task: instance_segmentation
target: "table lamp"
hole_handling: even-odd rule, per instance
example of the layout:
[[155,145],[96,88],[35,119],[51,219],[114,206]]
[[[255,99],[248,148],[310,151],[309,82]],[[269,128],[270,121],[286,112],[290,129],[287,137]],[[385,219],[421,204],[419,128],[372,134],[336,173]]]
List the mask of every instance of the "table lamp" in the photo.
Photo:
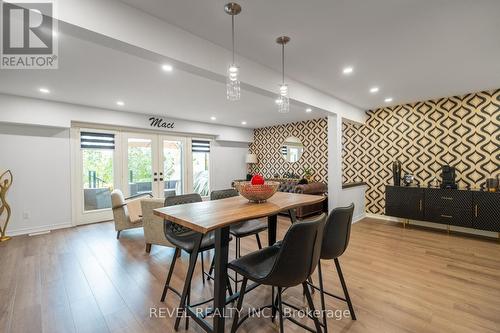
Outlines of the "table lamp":
[[[247,154],[246,156],[245,163],[250,164],[256,164],[257,162],[257,158],[256,154]],[[249,180],[253,177],[252,176],[250,173],[247,173],[246,179]]]

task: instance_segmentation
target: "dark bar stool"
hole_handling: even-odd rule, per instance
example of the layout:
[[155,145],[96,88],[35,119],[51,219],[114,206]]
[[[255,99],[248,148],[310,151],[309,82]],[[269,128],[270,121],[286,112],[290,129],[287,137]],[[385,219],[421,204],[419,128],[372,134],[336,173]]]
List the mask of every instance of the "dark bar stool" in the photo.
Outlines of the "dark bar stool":
[[[164,220],[164,232],[167,239],[170,243],[176,247],[175,252],[169,270],[163,291],[161,301],[164,302],[168,289],[176,294],[181,298],[180,309],[184,309],[185,304],[190,304],[190,291],[192,278],[198,255],[215,247],[215,237],[214,233],[209,233],[204,235],[179,225],[170,221]],[[188,253],[190,257],[188,270],[182,294],[170,286],[170,282],[177,258],[182,250]],[[202,198],[198,193],[174,196],[165,198],[165,206],[171,206],[192,203],[201,202]],[[175,329],[177,330],[181,316],[178,316],[175,323]],[[207,300],[196,305],[208,303],[211,300]],[[188,326],[188,319],[186,319],[186,330]],[[232,292],[229,288],[229,293],[232,294]],[[229,282],[227,287],[230,288]]]
[[[255,235],[257,243],[259,249],[262,249],[261,241],[259,235],[260,232],[267,230],[267,223],[259,220],[251,220],[247,221],[244,221],[230,227],[230,232],[236,239],[235,245],[236,247],[236,258],[239,258],[241,255],[241,238],[249,236]],[[234,189],[226,189],[224,190],[220,190],[212,191],[210,196],[211,200],[218,200],[237,196],[240,194]],[[236,272],[234,279],[232,278],[235,283],[235,288],[237,291],[238,285],[238,277]],[[211,275],[213,268],[212,264],[208,275]]]
[[335,265],[344,294],[344,297],[338,296],[324,290],[321,265],[321,260],[318,262],[319,288],[309,283],[312,288],[320,291],[321,306],[323,315],[323,325],[325,333],[327,332],[327,320],[325,315],[325,294],[340,300],[347,302],[352,319],[356,321],[356,316],[354,310],[348,291],[343,275],[339,261],[339,257],[345,252],[349,243],[352,219],[354,208],[354,204],[349,205],[351,206],[335,208],[329,215],[324,228],[323,240],[320,259],[324,260],[334,260]]
[[[283,332],[283,320],[288,319],[306,330],[315,331],[292,318],[283,318],[283,310],[282,293],[283,289],[302,284],[309,307],[314,313],[314,305],[307,283],[307,279],[314,271],[318,263],[321,252],[323,226],[327,215],[323,214],[311,220],[294,223],[290,228],[282,241],[263,249],[244,256],[231,262],[228,266],[243,276],[243,280],[231,332],[234,333],[242,322],[248,318],[247,314],[240,320],[239,315],[243,302],[248,280],[252,280],[259,284],[272,286],[274,295],[274,287],[278,287],[276,301],[273,296],[272,305],[268,306],[272,308],[273,318],[277,310],[280,320],[280,332]],[[318,318],[313,317],[316,332],[321,332],[321,326]]]

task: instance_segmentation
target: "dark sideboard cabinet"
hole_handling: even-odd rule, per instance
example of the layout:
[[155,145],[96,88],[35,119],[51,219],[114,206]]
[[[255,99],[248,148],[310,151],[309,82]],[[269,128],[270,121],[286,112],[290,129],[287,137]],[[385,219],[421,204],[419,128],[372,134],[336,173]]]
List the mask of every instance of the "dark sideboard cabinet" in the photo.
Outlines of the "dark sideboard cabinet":
[[500,192],[491,193],[487,192],[474,192],[474,216],[473,227],[476,229],[491,231],[496,232],[500,232]]
[[429,188],[424,190],[424,219],[425,221],[464,227],[473,228],[473,191],[446,189]]
[[425,221],[443,224],[477,229],[496,232],[500,232],[500,191],[495,193],[470,190],[461,190],[396,186],[386,185],[386,198],[385,215],[408,219]]
[[393,186],[386,186],[386,199],[385,214],[389,216],[418,220],[423,220],[423,212],[424,196],[423,189],[414,187],[405,188],[401,191],[401,187]]

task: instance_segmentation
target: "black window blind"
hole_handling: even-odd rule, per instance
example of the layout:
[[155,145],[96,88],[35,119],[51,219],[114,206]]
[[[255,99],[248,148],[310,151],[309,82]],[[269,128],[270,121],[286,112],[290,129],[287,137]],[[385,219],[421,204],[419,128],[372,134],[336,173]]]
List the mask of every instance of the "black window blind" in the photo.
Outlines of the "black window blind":
[[192,152],[204,152],[209,153],[210,151],[210,141],[204,140],[192,140]]
[[111,150],[115,149],[115,134],[105,133],[85,132],[81,132],[80,138],[81,142],[81,148],[94,149],[111,149]]

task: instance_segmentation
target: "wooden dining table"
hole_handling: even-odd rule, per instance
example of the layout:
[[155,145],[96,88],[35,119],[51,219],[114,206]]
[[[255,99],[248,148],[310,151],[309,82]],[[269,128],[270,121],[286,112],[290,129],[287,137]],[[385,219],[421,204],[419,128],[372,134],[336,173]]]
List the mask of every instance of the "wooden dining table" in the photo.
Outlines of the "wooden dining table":
[[[211,324],[206,320],[206,316],[200,316],[198,311],[188,306],[185,309],[188,315],[193,318],[206,332],[224,332],[225,326],[224,308],[227,303],[226,292],[228,277],[227,271],[230,234],[230,227],[238,222],[267,217],[268,227],[268,244],[272,245],[276,242],[277,226],[277,216],[280,212],[289,211],[293,223],[295,216],[295,209],[299,207],[318,203],[325,200],[326,196],[301,194],[282,192],[278,192],[265,202],[261,203],[253,203],[241,196],[232,197],[220,200],[208,201],[165,207],[153,210],[155,215],[193,230],[200,233],[200,242],[203,235],[210,232],[215,232],[214,302],[212,312],[213,323]],[[185,283],[183,294],[184,296],[190,283]],[[192,260],[196,261],[198,256],[192,256]],[[186,299],[181,299],[181,304],[185,304]],[[195,262],[190,265],[193,270]],[[175,320],[177,326],[179,320]],[[188,271],[188,275],[193,273]]]

